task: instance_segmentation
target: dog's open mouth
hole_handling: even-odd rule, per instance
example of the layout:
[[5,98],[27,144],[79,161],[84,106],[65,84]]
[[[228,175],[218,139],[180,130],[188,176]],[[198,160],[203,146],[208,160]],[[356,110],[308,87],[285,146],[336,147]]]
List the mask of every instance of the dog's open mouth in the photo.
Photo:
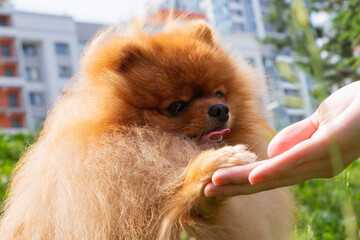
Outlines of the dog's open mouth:
[[205,134],[201,139],[202,141],[206,141],[210,140],[216,142],[221,142],[223,139],[223,135],[232,131],[228,128],[226,128],[224,129],[215,131]]

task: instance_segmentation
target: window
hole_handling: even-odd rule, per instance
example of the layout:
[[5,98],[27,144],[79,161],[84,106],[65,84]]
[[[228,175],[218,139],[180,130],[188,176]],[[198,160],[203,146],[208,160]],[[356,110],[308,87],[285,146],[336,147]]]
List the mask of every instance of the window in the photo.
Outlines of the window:
[[26,67],[25,70],[25,76],[26,80],[31,81],[38,81],[40,80],[40,76],[39,71],[37,68],[31,67]]
[[[4,27],[9,26],[9,23],[10,17],[6,15],[0,15],[0,26]],[[0,0],[0,4],[1,6],[1,2]]]
[[303,115],[289,115],[289,119],[291,124],[295,123],[304,119],[305,119],[305,116]]
[[300,93],[300,91],[296,89],[284,89],[285,96],[286,95],[293,96],[297,96],[297,97],[301,96]]
[[11,127],[14,128],[21,128],[21,123],[19,119],[14,118],[12,119],[11,120]]
[[10,47],[10,45],[8,44],[3,43],[2,45],[1,43],[1,52],[2,56],[8,57],[11,56]]
[[240,16],[244,15],[243,14],[241,10],[232,10],[232,14]]
[[6,19],[2,18],[0,18],[0,26],[7,26],[7,22]]
[[66,66],[60,66],[59,69],[59,77],[62,78],[70,78],[71,76],[71,68]]
[[36,56],[37,54],[36,45],[32,44],[23,44],[23,52],[25,56]]
[[8,101],[9,107],[18,107],[17,95],[15,94],[8,94]]
[[61,55],[65,55],[69,54],[69,45],[65,43],[55,43],[55,50],[57,54]]
[[246,56],[245,58],[249,64],[255,67],[256,66],[255,61],[255,59],[254,58],[250,56]]
[[4,68],[4,75],[7,77],[13,77],[15,75],[13,69],[11,68]]
[[40,92],[31,92],[29,93],[30,97],[30,101],[31,105],[36,106],[42,106],[44,103],[44,98],[42,93]]
[[245,29],[244,23],[234,23],[233,27],[235,31],[236,30],[244,31]]

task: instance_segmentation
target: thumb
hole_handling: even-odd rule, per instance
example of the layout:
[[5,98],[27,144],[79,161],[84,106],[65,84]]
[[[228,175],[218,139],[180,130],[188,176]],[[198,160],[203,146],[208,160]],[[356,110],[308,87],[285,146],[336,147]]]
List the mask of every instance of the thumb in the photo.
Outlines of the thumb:
[[299,143],[309,138],[315,133],[318,128],[318,117],[316,111],[314,114],[307,118],[301,121],[291,125],[287,127],[282,130],[273,138],[268,147],[268,154],[270,158],[272,158],[290,149]]

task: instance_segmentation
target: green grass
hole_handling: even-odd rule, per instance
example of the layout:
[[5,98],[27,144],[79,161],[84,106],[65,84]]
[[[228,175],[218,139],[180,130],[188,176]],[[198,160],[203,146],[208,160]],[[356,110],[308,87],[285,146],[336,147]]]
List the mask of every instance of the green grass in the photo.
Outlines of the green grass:
[[[308,181],[297,185],[292,188],[293,195],[295,196],[299,210],[297,227],[292,236],[292,240],[311,240],[315,239],[328,240],[359,239],[360,219],[360,159],[346,169],[342,174],[332,179],[320,179]],[[6,194],[6,187],[9,180],[9,176],[17,161],[26,148],[36,138],[31,134],[24,134],[12,135],[0,134],[0,206]],[[183,234],[180,239],[191,239]]]
[[299,212],[297,228],[293,235],[293,239],[316,239],[327,240],[340,239],[359,239],[360,219],[360,159],[346,169],[343,173],[336,177],[331,179],[319,179],[313,180],[294,186],[292,190],[299,208]]

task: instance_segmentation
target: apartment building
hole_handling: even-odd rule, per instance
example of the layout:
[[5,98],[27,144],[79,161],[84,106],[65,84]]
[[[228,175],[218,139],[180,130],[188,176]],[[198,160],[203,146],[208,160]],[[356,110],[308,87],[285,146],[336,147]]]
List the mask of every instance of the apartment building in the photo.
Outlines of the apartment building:
[[[310,90],[312,86],[312,82],[307,74],[294,64],[294,54],[289,48],[281,51],[279,51],[272,46],[264,45],[262,46],[263,62],[268,79],[269,97],[267,107],[272,116],[273,124],[278,130],[288,125],[301,120],[309,116],[313,113],[314,109],[313,101],[310,95]],[[256,21],[257,27],[257,36],[261,39],[267,36],[281,37],[282,33],[276,32],[272,26],[267,24],[263,21]],[[254,15],[258,15],[260,19],[265,19],[268,13],[270,5],[268,0],[259,0],[254,3]]]
[[181,11],[187,11],[191,10],[191,12],[196,13],[202,12],[201,11],[199,7],[199,0],[180,0],[182,1],[176,0],[153,0],[148,2],[152,5],[152,10],[156,11],[159,9],[175,9]]
[[0,129],[3,131],[12,132],[25,129],[35,129],[40,127],[50,109],[53,105],[57,97],[62,94],[62,90],[69,82],[72,75],[78,70],[78,66],[80,54],[87,40],[99,29],[100,25],[96,24],[80,23],[74,22],[72,18],[67,16],[57,16],[16,11],[10,3],[4,2],[0,7]]
[[24,93],[23,89],[24,83],[20,76],[20,68],[19,59],[17,55],[16,46],[17,43],[16,38],[16,32],[13,26],[13,22],[11,9],[7,8],[0,8],[0,126],[3,128],[24,128],[26,125],[26,113],[24,105],[25,105],[23,98]]

